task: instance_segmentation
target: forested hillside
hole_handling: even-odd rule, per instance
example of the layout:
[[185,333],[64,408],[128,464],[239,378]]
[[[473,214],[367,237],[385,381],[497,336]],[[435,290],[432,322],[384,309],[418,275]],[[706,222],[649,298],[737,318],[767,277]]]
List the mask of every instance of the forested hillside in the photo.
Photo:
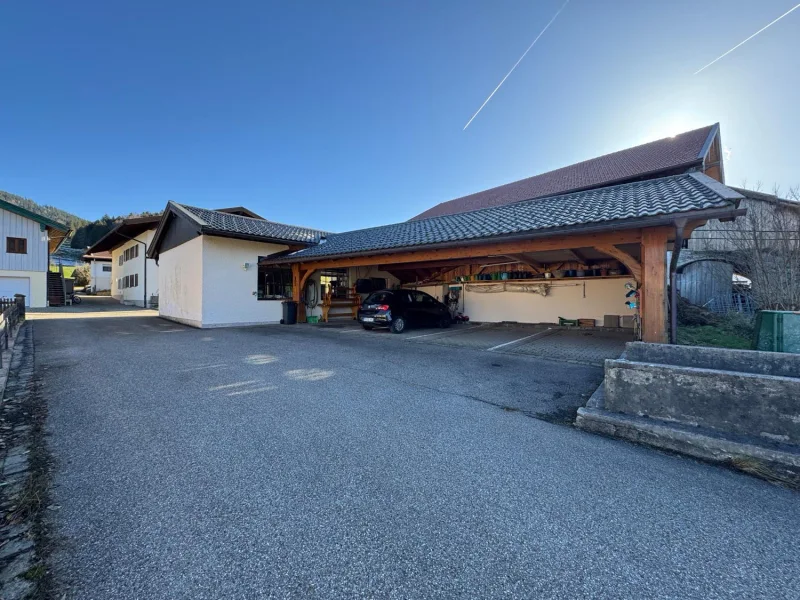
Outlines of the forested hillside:
[[155,216],[161,213],[131,213],[127,215],[114,217],[107,215],[93,222],[87,220],[52,206],[46,205],[41,205],[30,199],[0,190],[0,199],[69,226],[73,231],[73,235],[66,245],[72,248],[84,249],[94,244],[115,227],[122,219],[143,216]]
[[68,226],[74,230],[89,223],[90,222],[73,214],[52,206],[46,205],[41,205],[30,199],[0,190],[0,200],[14,204],[31,212],[33,212]]

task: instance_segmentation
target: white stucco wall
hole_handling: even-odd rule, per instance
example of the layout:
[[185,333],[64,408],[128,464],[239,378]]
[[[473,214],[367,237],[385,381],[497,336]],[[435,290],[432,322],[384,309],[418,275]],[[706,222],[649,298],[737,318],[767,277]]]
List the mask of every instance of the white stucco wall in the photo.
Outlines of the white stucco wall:
[[[111,295],[122,302],[134,304],[138,306],[144,306],[146,292],[148,298],[153,295],[157,295],[159,291],[159,283],[158,266],[154,260],[145,258],[146,253],[155,232],[155,228],[136,236],[138,240],[147,243],[146,247],[132,240],[112,250],[112,262]],[[126,276],[139,273],[139,286],[122,290],[118,285],[119,280]],[[139,255],[135,258],[125,261],[120,266],[119,261],[119,255],[123,255],[125,250],[137,245],[139,246]],[[147,281],[145,287],[145,261],[146,259]]]
[[[28,288],[29,292],[26,296],[26,306],[38,308],[47,306],[47,283],[45,271],[0,270],[0,278],[20,278],[28,280]],[[13,285],[8,286],[16,289],[18,281],[14,281]]]
[[159,278],[159,314],[164,317],[197,327],[202,327],[203,285],[203,244],[201,236],[160,254],[158,274]]
[[625,305],[626,283],[633,280],[620,278],[571,281],[567,279],[549,282],[551,287],[547,296],[522,292],[478,293],[467,289],[464,298],[464,314],[468,315],[471,321],[482,322],[495,322],[508,321],[524,323],[557,323],[559,317],[571,319],[592,318],[601,326],[605,314],[630,315],[634,313]]
[[103,271],[103,267],[111,267],[111,262],[105,261],[94,260],[90,262],[90,285],[94,286],[95,291],[103,291],[111,289],[111,277],[112,273],[109,271]]
[[[202,235],[202,257],[203,269],[202,288],[203,292],[202,319],[202,327],[238,326],[256,324],[278,323],[282,317],[281,300],[257,300],[258,272],[258,258],[284,250],[288,246],[251,241]],[[244,263],[248,263],[248,269],[243,268]]]

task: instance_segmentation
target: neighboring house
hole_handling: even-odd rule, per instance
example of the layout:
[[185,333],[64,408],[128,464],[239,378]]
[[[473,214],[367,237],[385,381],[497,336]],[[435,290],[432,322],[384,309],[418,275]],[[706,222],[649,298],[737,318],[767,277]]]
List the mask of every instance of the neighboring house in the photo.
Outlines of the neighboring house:
[[716,219],[708,221],[706,225],[697,228],[684,246],[693,251],[740,251],[753,246],[755,241],[749,237],[757,232],[764,234],[760,243],[767,245],[778,238],[781,231],[788,232],[800,232],[800,202],[781,198],[774,195],[741,188],[731,187],[744,196],[739,206],[748,210],[748,218],[743,222],[721,222]]
[[90,248],[86,253],[91,254],[111,252],[111,279],[110,284],[111,296],[125,304],[143,307],[151,305],[151,299],[158,296],[158,266],[154,260],[145,258],[161,216],[126,218]]
[[719,123],[606,155],[525,179],[441,203],[416,216],[412,220],[441,216],[504,205],[521,201],[671,175],[692,172],[702,172],[714,179],[724,183]]
[[[17,294],[26,295],[26,306],[35,307],[46,307],[48,302],[48,280],[49,258],[59,247],[70,232],[69,227],[5,201],[0,201],[0,231],[2,238],[0,249],[0,297],[9,298]],[[63,304],[63,289],[60,300]]]
[[281,300],[292,299],[291,269],[259,269],[259,258],[304,248],[317,243],[323,233],[312,229],[281,224],[265,220],[242,208],[211,210],[169,202],[154,235],[148,256],[157,261],[159,277],[159,314],[163,317],[197,327],[214,327],[271,323],[280,322],[282,312]]
[[106,251],[93,254],[87,254],[83,256],[83,260],[90,265],[90,285],[94,292],[107,291],[111,291],[112,271],[112,255],[110,251]]

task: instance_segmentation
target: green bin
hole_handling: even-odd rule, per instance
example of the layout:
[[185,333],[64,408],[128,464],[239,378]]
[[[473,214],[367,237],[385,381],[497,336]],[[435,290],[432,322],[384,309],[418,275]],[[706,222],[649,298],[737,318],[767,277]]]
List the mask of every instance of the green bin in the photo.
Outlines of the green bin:
[[794,353],[800,354],[800,312],[764,310],[757,313],[755,328],[754,350]]

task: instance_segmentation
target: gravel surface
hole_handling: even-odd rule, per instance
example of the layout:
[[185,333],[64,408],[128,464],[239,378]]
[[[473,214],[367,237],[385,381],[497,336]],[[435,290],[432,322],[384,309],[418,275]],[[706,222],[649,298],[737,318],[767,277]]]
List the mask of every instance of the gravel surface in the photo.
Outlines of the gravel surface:
[[[590,393],[601,378],[601,369],[520,356],[419,344],[299,326],[198,331],[151,317],[35,321],[37,374],[50,401],[50,445],[57,462],[53,493],[53,528],[59,544],[51,559],[56,579],[68,599],[371,598],[800,598],[800,495],[733,472],[537,420],[522,414],[556,411]],[[504,411],[490,402],[521,409]]]

